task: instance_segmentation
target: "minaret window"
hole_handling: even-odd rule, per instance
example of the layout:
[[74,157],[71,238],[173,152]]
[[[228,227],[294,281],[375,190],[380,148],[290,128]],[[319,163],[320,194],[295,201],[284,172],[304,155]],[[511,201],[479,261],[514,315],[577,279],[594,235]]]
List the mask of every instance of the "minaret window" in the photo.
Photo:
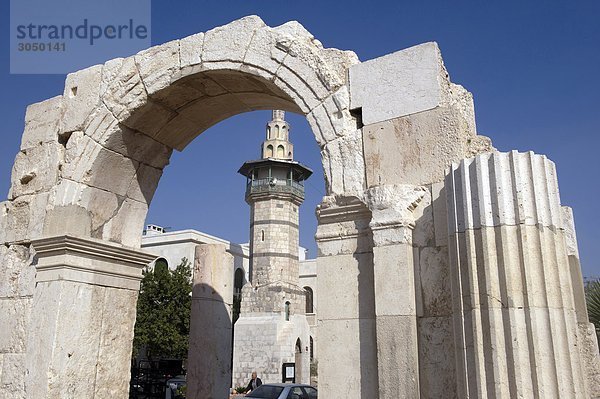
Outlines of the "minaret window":
[[313,302],[313,291],[310,287],[306,286],[304,288],[306,296],[306,309],[305,311],[307,314],[314,313]]
[[272,138],[271,135],[271,127],[269,126],[267,126],[267,135],[266,139],[268,140]]
[[276,135],[277,138],[281,138],[280,135],[280,129],[279,125],[275,125],[275,129]]
[[283,145],[279,145],[277,149],[277,157],[279,158],[283,158],[285,155],[285,150]]
[[273,147],[272,145],[268,145],[267,148],[266,154],[265,154],[267,158],[272,158],[273,156]]
[[290,320],[290,305],[291,305],[289,301],[285,302],[285,320],[288,321]]

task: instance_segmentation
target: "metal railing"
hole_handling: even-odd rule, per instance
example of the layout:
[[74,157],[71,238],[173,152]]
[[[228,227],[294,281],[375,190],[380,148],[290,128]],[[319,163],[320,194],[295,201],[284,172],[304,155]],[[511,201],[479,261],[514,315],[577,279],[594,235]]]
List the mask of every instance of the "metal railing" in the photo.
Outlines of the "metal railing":
[[304,199],[304,187],[302,183],[288,179],[264,178],[262,179],[255,179],[248,181],[246,189],[246,196],[258,193],[266,193],[270,192],[277,193],[291,193]]

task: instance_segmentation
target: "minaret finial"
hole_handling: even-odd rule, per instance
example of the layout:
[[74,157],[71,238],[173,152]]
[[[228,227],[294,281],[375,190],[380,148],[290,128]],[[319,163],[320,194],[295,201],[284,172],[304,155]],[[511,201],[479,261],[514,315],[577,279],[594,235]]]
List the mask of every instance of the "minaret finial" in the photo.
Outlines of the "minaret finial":
[[285,121],[285,111],[281,110],[273,110],[272,113],[272,120],[275,121]]

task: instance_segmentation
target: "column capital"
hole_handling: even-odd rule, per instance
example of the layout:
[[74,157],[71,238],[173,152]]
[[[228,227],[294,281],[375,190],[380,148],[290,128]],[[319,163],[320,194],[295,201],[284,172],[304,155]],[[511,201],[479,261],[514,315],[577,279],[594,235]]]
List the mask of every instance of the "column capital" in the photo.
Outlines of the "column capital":
[[[410,236],[409,230],[415,229],[415,219],[413,213],[427,192],[426,187],[411,185],[381,185],[370,188],[366,192],[366,196],[367,204],[372,213],[372,218],[370,223],[370,227],[373,232],[375,240],[379,230],[398,230],[405,231],[409,238]],[[404,242],[406,238],[399,237],[400,241]]]
[[140,282],[142,278],[142,269],[157,257],[141,251],[116,244],[94,239],[62,235],[32,240],[31,244],[36,252],[36,282],[44,282],[62,280],[126,289],[139,290]]

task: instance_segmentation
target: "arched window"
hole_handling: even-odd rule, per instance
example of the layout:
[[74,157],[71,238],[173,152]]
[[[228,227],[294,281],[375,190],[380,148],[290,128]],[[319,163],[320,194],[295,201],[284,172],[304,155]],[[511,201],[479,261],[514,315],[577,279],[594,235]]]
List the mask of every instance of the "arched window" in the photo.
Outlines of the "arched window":
[[285,150],[283,145],[279,145],[277,148],[277,157],[279,158],[283,158],[285,155]]
[[241,305],[242,289],[244,282],[244,270],[240,268],[236,268],[234,276],[234,284],[233,305],[233,309],[232,320],[234,324],[238,320],[240,313]]
[[306,298],[306,312],[307,314],[312,313],[314,313],[313,300],[313,291],[310,287],[306,286],[304,287]]
[[289,301],[286,301],[285,304],[285,320],[288,321],[290,320],[290,305],[291,305]]
[[275,125],[275,130],[276,138],[280,138],[280,129],[279,125]]
[[269,157],[273,157],[273,147],[272,145],[268,145],[267,148],[266,153],[266,157],[269,158]]
[[242,286],[243,288],[244,278],[244,273],[243,269],[239,268],[237,268],[235,272],[234,279],[234,295],[238,295],[241,294]]
[[271,127],[269,126],[267,126],[267,135],[266,139],[271,139]]
[[287,133],[286,135],[287,131],[286,126],[283,126],[282,129],[282,137],[283,139],[287,139]]
[[162,273],[164,273],[168,271],[169,269],[167,260],[163,258],[160,258],[155,261],[155,263],[154,268],[155,272]]

